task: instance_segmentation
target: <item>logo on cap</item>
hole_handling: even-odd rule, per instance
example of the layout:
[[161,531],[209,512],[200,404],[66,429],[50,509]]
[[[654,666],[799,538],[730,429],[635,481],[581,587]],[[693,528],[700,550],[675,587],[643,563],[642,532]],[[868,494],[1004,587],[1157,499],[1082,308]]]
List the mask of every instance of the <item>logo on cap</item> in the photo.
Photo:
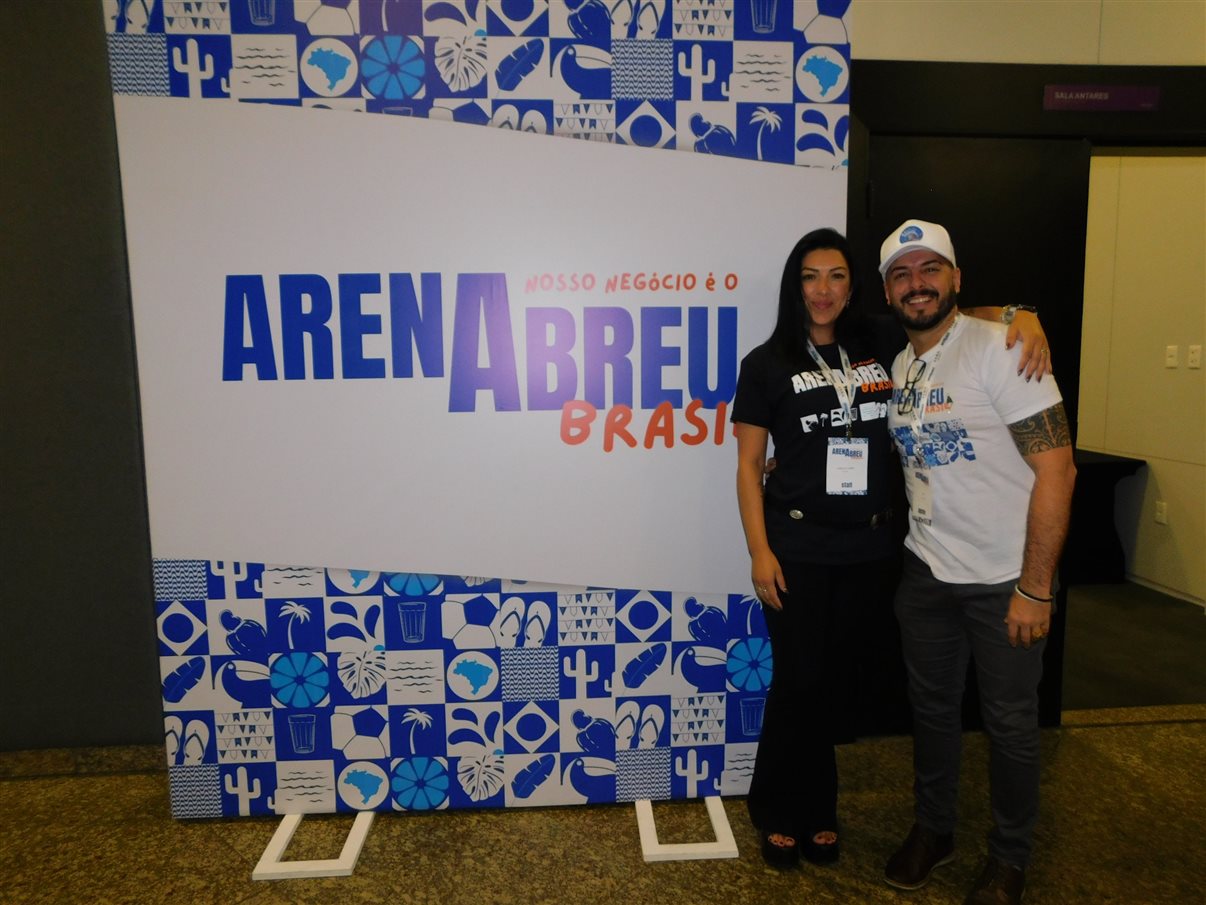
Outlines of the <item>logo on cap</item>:
[[923,236],[922,230],[915,225],[910,225],[901,232],[898,241],[903,244],[920,240]]

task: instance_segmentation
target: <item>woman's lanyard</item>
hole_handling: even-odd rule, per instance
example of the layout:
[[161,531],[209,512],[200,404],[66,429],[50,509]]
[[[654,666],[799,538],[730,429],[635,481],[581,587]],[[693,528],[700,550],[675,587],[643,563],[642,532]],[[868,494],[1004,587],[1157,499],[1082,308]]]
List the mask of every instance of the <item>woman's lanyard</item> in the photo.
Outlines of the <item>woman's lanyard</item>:
[[853,400],[858,388],[858,384],[845,349],[839,345],[838,349],[842,371],[840,376],[829,367],[817,350],[810,337],[807,342],[808,352],[836,392],[845,422],[847,438],[852,438],[852,416]]
[[931,388],[937,369],[938,364],[943,354],[943,348],[953,335],[960,322],[962,315],[957,313],[954,320],[939,342],[933,358],[928,364],[923,384],[915,389],[919,404],[915,403],[912,411],[910,428],[914,437],[920,439]]

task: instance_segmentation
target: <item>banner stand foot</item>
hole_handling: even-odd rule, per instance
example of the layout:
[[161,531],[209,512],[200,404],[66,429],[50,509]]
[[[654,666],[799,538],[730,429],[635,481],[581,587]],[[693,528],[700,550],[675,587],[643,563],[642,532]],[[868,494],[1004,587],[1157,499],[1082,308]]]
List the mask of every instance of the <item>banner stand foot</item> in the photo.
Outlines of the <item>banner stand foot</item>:
[[645,862],[681,860],[738,858],[738,849],[721,798],[716,795],[703,798],[717,841],[679,844],[662,844],[658,842],[655,821],[650,800],[635,800],[635,806],[643,855]]
[[252,874],[252,880],[270,880],[330,876],[348,876],[352,874],[375,816],[374,811],[365,811],[357,814],[338,858],[334,859],[302,861],[282,861],[281,859],[304,815],[298,814],[285,815],[263,853]]

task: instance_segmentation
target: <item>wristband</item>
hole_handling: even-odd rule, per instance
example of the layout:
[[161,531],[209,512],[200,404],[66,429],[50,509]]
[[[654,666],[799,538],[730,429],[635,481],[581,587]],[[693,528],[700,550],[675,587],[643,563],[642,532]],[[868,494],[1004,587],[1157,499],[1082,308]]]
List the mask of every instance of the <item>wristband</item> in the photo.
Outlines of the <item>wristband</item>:
[[1032,602],[1040,604],[1051,604],[1054,600],[1054,596],[1045,598],[1039,597],[1024,590],[1019,584],[1015,584],[1015,593]]

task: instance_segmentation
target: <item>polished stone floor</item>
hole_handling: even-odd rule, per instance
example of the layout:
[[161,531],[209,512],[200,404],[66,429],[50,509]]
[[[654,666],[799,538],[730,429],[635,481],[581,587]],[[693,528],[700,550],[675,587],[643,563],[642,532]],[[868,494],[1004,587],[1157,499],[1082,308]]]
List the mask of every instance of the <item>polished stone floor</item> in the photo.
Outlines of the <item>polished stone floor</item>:
[[[724,802],[741,852],[738,859],[648,864],[642,860],[635,814],[629,805],[378,816],[353,877],[255,882],[250,873],[276,828],[274,819],[177,822],[169,816],[167,780],[158,746],[0,753],[0,901],[18,903],[255,903],[387,902],[480,905],[491,903],[668,903],[959,903],[976,872],[989,817],[986,799],[986,746],[980,734],[967,735],[957,859],[918,893],[898,893],[880,881],[883,860],[910,825],[910,740],[900,737],[866,740],[841,748],[843,857],[835,867],[778,872],[763,865],[740,798]],[[1044,730],[1043,807],[1027,903],[1184,903],[1201,901],[1206,865],[1206,705],[1067,712],[1063,728]],[[323,816],[304,819],[286,858],[336,858],[352,818]],[[711,837],[706,810],[698,801],[655,804],[661,842],[697,841]]]

